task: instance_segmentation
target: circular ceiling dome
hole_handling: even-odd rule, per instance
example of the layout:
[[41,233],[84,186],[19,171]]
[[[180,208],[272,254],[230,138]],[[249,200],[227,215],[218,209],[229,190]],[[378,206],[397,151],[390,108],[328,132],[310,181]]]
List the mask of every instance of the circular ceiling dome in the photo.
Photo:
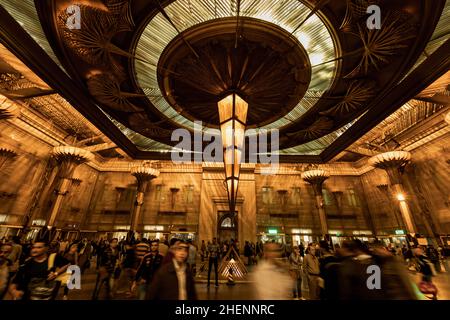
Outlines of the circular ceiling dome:
[[[157,12],[148,18],[136,43],[134,66],[136,82],[156,109],[177,125],[193,130],[215,130],[218,122],[216,102],[229,90],[235,90],[248,99],[249,107],[248,125],[256,129],[281,129],[295,122],[319,101],[323,93],[333,85],[339,62],[335,59],[337,43],[322,17],[312,12],[309,6],[298,0],[264,0],[242,1],[239,14],[234,1],[224,1],[221,6],[208,5],[208,0],[177,0],[165,5],[164,12]],[[195,125],[193,120],[202,120],[202,126]],[[238,45],[235,49],[236,34],[238,34]],[[256,64],[264,65],[259,72]]]
[[158,69],[158,80],[159,86],[169,104],[180,114],[193,121],[201,121],[208,127],[218,126],[219,122],[217,103],[231,92],[236,92],[249,103],[249,111],[247,119],[247,128],[260,127],[275,121],[290,112],[301,100],[308,88],[311,78],[311,67],[306,51],[296,38],[274,24],[251,18],[242,18],[238,26],[235,18],[222,18],[197,25],[185,31],[178,36],[166,47],[159,60]]

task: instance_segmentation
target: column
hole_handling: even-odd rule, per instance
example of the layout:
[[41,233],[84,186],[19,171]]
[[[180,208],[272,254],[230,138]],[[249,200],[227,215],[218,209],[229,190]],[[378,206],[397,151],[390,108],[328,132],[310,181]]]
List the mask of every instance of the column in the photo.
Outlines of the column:
[[140,218],[141,210],[144,203],[144,199],[145,191],[147,188],[149,182],[153,179],[159,176],[159,171],[153,168],[143,165],[138,166],[131,167],[131,174],[136,178],[137,182],[137,190],[136,201],[135,201],[132,215],[131,220],[131,225],[130,230],[134,233],[138,232],[138,227]]
[[324,238],[326,238],[328,234],[328,228],[326,216],[323,203],[322,186],[324,181],[329,178],[328,173],[321,169],[316,169],[303,172],[301,176],[303,180],[309,183],[313,188],[316,202],[316,206],[318,210],[320,221],[321,229],[321,233]]
[[377,187],[378,191],[379,189],[383,195],[387,200],[389,205],[389,209],[393,211],[395,217],[396,225],[397,223],[397,228],[401,229],[405,228],[405,226],[402,217],[399,217],[398,213],[398,209],[393,201],[397,201],[397,198],[392,198],[392,192],[389,191],[389,185],[387,184],[381,184],[377,185]]
[[401,179],[403,172],[405,166],[410,162],[411,154],[405,151],[391,151],[380,154],[369,159],[369,164],[374,167],[385,170],[388,175],[391,185],[391,189],[394,199],[398,199],[400,211],[408,233],[413,234],[417,233],[417,229],[414,222],[406,197],[403,185]]
[[59,213],[64,199],[72,184],[73,173],[78,166],[91,160],[93,157],[92,153],[83,149],[69,146],[60,146],[54,148],[52,152],[53,156],[59,165],[59,186],[57,190],[57,196],[51,210],[50,215],[47,221],[47,226],[50,230],[54,226],[56,219]]

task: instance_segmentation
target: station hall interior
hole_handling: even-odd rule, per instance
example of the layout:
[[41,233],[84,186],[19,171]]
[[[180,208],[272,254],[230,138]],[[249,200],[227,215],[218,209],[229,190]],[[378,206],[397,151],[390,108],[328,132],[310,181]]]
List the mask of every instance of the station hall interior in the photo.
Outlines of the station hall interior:
[[[422,299],[433,290],[425,285],[432,282],[439,300],[450,298],[450,0],[399,0],[65,0],[0,0],[0,242],[7,247],[12,240],[24,250],[42,237],[63,257],[77,243],[77,261],[90,245],[89,262],[82,267],[85,286],[68,294],[61,288],[57,298],[89,300],[98,294],[100,254],[116,239],[123,264],[128,250],[134,250],[141,262],[137,246],[145,240],[148,252],[156,239],[169,252],[188,246],[188,262],[197,299],[263,299],[252,286],[263,281],[257,267],[276,254],[296,280],[297,294],[289,288],[286,299],[323,299],[328,293],[307,263],[307,254],[322,259],[328,253],[335,256],[339,250],[384,249],[399,261],[404,273]],[[153,293],[150,282],[138,294],[129,288],[113,295],[108,285],[106,295],[117,299],[160,298],[166,293]],[[123,282],[132,282],[141,263],[134,259],[135,267],[121,267]],[[211,259],[217,259],[211,282],[220,280],[220,286],[210,290]],[[300,247],[302,266],[292,265],[291,257]],[[190,299],[190,289],[180,290],[178,299]],[[420,265],[431,266],[428,275]]]

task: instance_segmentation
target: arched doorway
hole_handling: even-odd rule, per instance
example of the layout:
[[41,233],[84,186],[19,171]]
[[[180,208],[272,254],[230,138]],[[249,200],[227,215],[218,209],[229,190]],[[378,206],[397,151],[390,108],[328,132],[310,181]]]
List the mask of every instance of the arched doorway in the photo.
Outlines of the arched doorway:
[[237,217],[235,214],[228,212],[219,212],[218,227],[218,241],[222,242],[223,241],[229,241],[232,239],[236,239],[238,236],[238,232]]

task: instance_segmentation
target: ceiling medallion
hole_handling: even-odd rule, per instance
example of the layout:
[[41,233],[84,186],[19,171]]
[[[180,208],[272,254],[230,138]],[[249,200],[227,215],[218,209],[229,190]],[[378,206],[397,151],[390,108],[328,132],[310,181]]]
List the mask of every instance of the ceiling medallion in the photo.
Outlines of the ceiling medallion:
[[[208,127],[218,127],[219,119],[216,108],[218,101],[231,92],[236,92],[249,103],[249,112],[247,122],[247,128],[261,127],[274,121],[290,112],[299,102],[307,91],[311,78],[311,65],[306,51],[296,38],[273,24],[250,18],[244,18],[240,21],[243,27],[237,43],[235,42],[236,34],[236,18],[223,18],[193,27],[179,35],[166,47],[159,60],[158,67],[158,78],[159,86],[169,104],[181,114],[193,121],[200,120]],[[185,45],[186,40],[191,46]]]
[[[248,127],[254,129],[281,129],[297,121],[317,103],[318,99],[312,101],[304,96],[307,91],[318,93],[319,97],[334,84],[336,73],[341,62],[336,59],[336,49],[338,41],[320,13],[298,0],[276,1],[257,0],[241,2],[239,10],[228,6],[234,1],[224,1],[218,6],[210,6],[201,1],[177,0],[157,9],[142,25],[141,32],[135,38],[135,56],[146,58],[133,60],[136,84],[146,95],[150,103],[175,125],[194,130],[194,120],[202,120],[201,131],[216,130],[219,122],[215,106],[219,100],[232,91],[242,96],[249,104]],[[189,96],[186,92],[196,92]]]

